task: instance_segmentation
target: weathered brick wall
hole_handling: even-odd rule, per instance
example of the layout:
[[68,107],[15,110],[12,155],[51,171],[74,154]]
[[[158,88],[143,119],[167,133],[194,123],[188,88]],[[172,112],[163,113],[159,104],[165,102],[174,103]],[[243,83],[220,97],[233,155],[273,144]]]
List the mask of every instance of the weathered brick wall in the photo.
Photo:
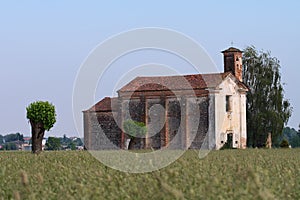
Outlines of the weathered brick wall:
[[[138,99],[126,100],[122,102],[123,111],[127,109],[127,112],[120,113],[114,112],[84,112],[84,121],[85,145],[89,150],[112,149],[117,149],[120,147],[121,139],[121,130],[118,126],[113,116],[119,116],[123,115],[123,120],[131,119],[136,121],[148,123],[148,148],[152,148],[157,149],[162,148],[165,144],[166,140],[170,143],[173,149],[185,149],[187,144],[192,149],[200,149],[208,130],[209,112],[208,114],[209,100],[207,96],[205,97],[201,97],[185,99],[185,98],[178,100],[174,98],[168,99],[161,98],[144,100],[143,98]],[[145,139],[141,139],[139,143],[135,147],[137,150],[145,147],[146,143]],[[147,106],[147,111],[145,109],[145,102]],[[167,112],[165,112],[166,106],[167,103]],[[125,141],[129,138],[125,136]],[[167,139],[166,135],[165,131],[167,131]],[[145,117],[147,112],[147,119]]]
[[185,141],[182,141],[184,132],[180,127],[182,121],[181,116],[182,111],[180,110],[182,109],[181,106],[180,102],[176,99],[168,99],[167,104],[167,109],[168,107],[167,114],[167,123],[168,129],[167,127],[168,134],[167,132],[168,136],[169,143],[173,149],[182,149],[183,147],[183,142]]
[[84,130],[84,149],[89,149],[90,147],[90,141],[89,143],[91,135],[90,132],[91,126],[89,121],[90,119],[88,113],[89,112],[83,112],[83,116]]
[[129,111],[131,119],[135,121],[141,122],[145,122],[145,103],[143,99],[134,99],[129,101]]
[[[188,127],[189,131],[191,135],[196,134],[194,140],[189,142],[191,142],[190,150],[191,149],[200,149],[203,144],[204,140],[207,135],[209,124],[209,111],[208,113],[209,105],[209,99],[206,95],[206,97],[198,97],[195,99],[189,101],[188,104],[188,121],[187,119]],[[199,114],[200,112],[200,119],[197,115],[196,117],[195,115]],[[199,113],[197,112],[195,111],[199,111]]]
[[86,112],[85,115],[84,119],[85,127],[88,126],[88,128],[85,128],[85,145],[88,150],[113,149],[119,149],[120,145],[121,135],[121,130],[118,126],[113,116],[113,112]]
[[147,128],[149,139],[148,137],[149,144],[148,148],[159,149],[165,145],[165,100],[163,99],[158,98],[156,99],[147,99]]
[[114,115],[116,118],[117,114],[118,113],[107,112],[103,112],[105,113],[97,113],[97,119],[100,125],[102,130],[103,130],[106,137],[110,139],[110,140],[115,146],[120,147],[121,131],[116,121],[118,119],[114,119]]

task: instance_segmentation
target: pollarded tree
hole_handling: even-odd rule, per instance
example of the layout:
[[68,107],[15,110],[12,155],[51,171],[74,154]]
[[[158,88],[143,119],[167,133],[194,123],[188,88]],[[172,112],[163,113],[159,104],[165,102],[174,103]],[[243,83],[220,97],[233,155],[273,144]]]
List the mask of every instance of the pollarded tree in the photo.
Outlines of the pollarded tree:
[[43,150],[42,149],[42,141],[46,130],[48,131],[52,128],[56,121],[56,114],[54,105],[46,101],[46,102],[41,101],[37,101],[32,103],[26,108],[27,112],[27,120],[28,118],[31,125],[32,131],[32,152],[34,153],[38,153]]
[[253,147],[261,147],[265,144],[268,134],[272,133],[272,141],[276,142],[279,135],[281,135],[285,124],[287,123],[292,111],[289,101],[284,98],[284,90],[281,82],[280,63],[278,59],[270,55],[270,52],[259,52],[252,46],[245,48],[243,56],[243,81],[249,88],[247,95],[247,145]]
[[129,144],[128,149],[134,149],[135,145],[140,144],[142,139],[145,135],[147,131],[147,129],[144,123],[142,122],[138,122],[132,120],[128,120],[123,123],[124,130],[130,138],[130,140]]

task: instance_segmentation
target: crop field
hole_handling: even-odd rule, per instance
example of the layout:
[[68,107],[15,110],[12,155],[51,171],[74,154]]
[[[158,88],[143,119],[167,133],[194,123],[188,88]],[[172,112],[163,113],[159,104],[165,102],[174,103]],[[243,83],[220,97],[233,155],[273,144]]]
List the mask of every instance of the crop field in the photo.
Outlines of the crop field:
[[39,155],[34,155],[29,152],[0,152],[0,199],[95,199],[300,199],[300,149],[250,149],[246,150],[234,150],[212,151],[203,159],[199,159],[197,151],[189,150],[179,159],[170,165],[160,170],[149,173],[137,174],[124,173],[110,168],[102,164],[86,151],[68,151],[44,152]]

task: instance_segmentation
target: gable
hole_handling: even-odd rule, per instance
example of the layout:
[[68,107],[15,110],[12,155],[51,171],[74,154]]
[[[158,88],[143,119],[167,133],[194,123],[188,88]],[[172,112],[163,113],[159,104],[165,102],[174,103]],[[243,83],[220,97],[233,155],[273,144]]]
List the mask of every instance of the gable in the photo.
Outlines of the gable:
[[218,85],[218,88],[223,90],[224,93],[231,94],[243,92],[247,92],[248,91],[248,87],[243,83],[237,80],[235,76],[231,74],[230,74],[224,78],[222,82]]

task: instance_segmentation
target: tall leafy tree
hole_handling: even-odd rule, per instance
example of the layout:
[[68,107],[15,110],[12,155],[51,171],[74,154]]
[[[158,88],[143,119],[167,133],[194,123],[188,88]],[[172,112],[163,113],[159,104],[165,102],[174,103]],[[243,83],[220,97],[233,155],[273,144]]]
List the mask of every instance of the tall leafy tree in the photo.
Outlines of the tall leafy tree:
[[48,131],[52,128],[56,121],[56,114],[54,105],[46,101],[46,102],[41,101],[37,101],[32,103],[26,108],[27,112],[27,119],[29,119],[31,125],[32,131],[32,152],[34,153],[38,153],[43,150],[42,149],[42,141],[46,130]]
[[261,147],[265,144],[268,134],[271,133],[273,142],[277,141],[278,136],[282,134],[283,126],[287,123],[292,111],[289,101],[284,98],[284,90],[281,82],[280,63],[278,59],[271,56],[270,52],[257,51],[254,46],[249,46],[244,50],[243,59],[243,81],[249,87],[249,91],[247,94],[247,134],[248,132],[247,141],[247,145],[254,147]]

